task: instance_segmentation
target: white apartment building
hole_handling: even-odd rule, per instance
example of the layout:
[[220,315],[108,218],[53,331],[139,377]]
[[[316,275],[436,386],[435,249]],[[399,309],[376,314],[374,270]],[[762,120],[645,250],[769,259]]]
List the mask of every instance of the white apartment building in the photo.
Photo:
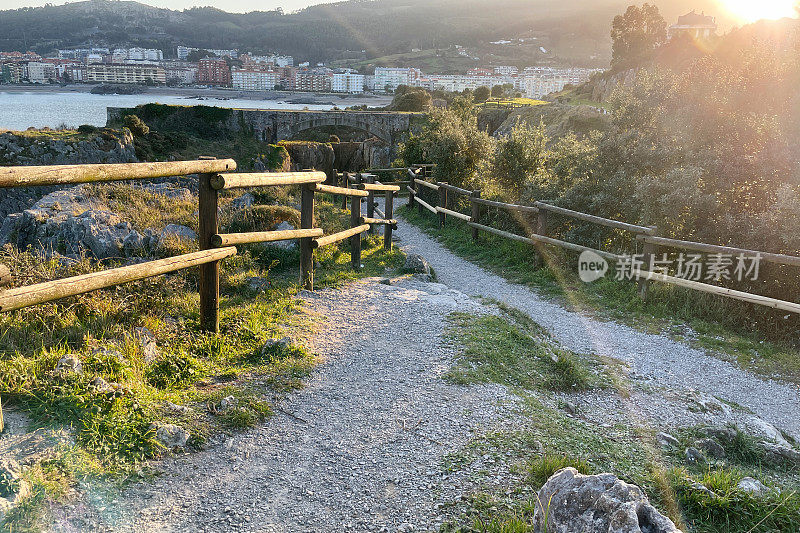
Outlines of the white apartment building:
[[147,49],[135,47],[128,49],[115,49],[112,53],[112,61],[115,63],[121,63],[129,60],[132,61],[163,61],[163,51],[156,49]]
[[398,68],[376,67],[374,77],[374,86],[376,91],[385,92],[393,92],[400,85],[415,85],[417,80],[422,76],[421,70],[414,68]]
[[184,66],[167,63],[165,67],[165,75],[167,82],[180,84],[181,85],[191,85],[197,83],[197,78],[198,68],[191,66]]
[[430,90],[443,90],[453,92],[460,92],[466,89],[474,90],[482,86],[488,87],[490,89],[496,85],[503,85],[509,83],[514,83],[514,79],[509,76],[497,76],[475,75],[465,74],[467,75],[431,75],[420,79],[416,85],[423,87]]
[[[259,56],[251,55],[249,57],[249,61],[255,63],[263,63],[272,64],[278,67],[289,67],[294,66],[294,60],[292,56],[269,55],[265,56]],[[244,56],[242,59],[244,60]]]
[[165,69],[157,65],[105,64],[88,64],[86,70],[86,78],[88,82],[131,84],[143,84],[148,83],[148,80],[156,84],[164,84],[166,81]]
[[523,73],[525,97],[534,98],[540,98],[549,94],[563,90],[567,84],[577,85],[588,81],[592,74],[598,71],[593,69],[557,69],[527,68]]
[[[238,57],[238,50],[209,49],[206,49],[207,51],[212,53],[221,58],[226,56],[234,59]],[[201,50],[197,48],[181,46],[177,46],[177,58],[182,61],[185,61],[191,52]]]
[[268,70],[242,68],[238,69],[235,68],[231,70],[231,84],[234,89],[253,91],[265,91],[274,90],[275,86],[279,84],[281,77],[279,72]]
[[42,84],[49,83],[57,78],[55,65],[47,63],[31,61],[27,63],[25,70],[28,81],[32,83]]
[[365,89],[365,76],[357,73],[346,72],[344,73],[333,73],[331,81],[331,91],[333,92],[357,94],[363,93]]

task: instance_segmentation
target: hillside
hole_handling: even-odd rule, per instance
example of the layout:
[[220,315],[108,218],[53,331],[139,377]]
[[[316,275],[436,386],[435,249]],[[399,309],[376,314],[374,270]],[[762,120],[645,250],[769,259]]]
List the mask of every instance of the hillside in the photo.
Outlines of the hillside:
[[[0,51],[29,50],[45,53],[57,48],[84,45],[107,46],[136,45],[162,48],[169,56],[177,44],[209,48],[241,48],[253,51],[288,53],[300,60],[370,59],[406,53],[413,49],[429,50],[446,49],[456,44],[476,49],[482,56],[496,56],[498,62],[527,63],[544,61],[606,66],[610,53],[609,24],[614,15],[623,11],[629,0],[597,0],[590,9],[581,0],[501,0],[489,3],[479,0],[403,0],[351,1],[314,6],[295,13],[285,14],[281,11],[232,13],[209,7],[175,11],[152,7],[132,1],[87,0],[63,5],[0,11]],[[714,10],[714,0],[659,2],[668,21],[691,8]],[[528,46],[491,46],[490,41],[526,38]],[[542,58],[539,46],[549,51]]]

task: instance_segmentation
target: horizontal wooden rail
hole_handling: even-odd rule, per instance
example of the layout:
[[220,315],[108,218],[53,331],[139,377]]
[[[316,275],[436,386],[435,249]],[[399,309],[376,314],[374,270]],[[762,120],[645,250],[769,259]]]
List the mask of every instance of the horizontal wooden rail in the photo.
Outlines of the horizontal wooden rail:
[[438,185],[424,181],[425,180],[414,178],[414,182],[422,186],[438,191],[440,187]]
[[206,250],[118,268],[11,289],[0,292],[0,312],[5,312],[93,291],[205,264],[215,262],[234,255],[238,252],[235,247]]
[[386,217],[385,212],[380,209],[377,207],[374,208],[376,214],[378,214],[380,218],[381,218],[385,219]]
[[470,197],[470,201],[481,205],[485,205],[490,207],[494,207],[510,211],[514,211],[532,214],[536,214],[540,211],[537,207],[520,205],[516,204],[511,204],[489,200],[476,197]]
[[437,186],[444,188],[449,191],[457,193],[463,195],[469,196],[473,194],[473,191],[468,190],[458,187],[442,182],[437,182]]
[[540,209],[556,213],[596,224],[632,232],[651,235],[655,232],[654,228],[631,224],[592,215],[568,209],[538,201],[534,204]]
[[302,184],[320,183],[326,181],[326,174],[322,172],[285,172],[281,173],[250,173],[223,175],[216,176],[211,180],[211,184],[214,189],[223,190],[238,188],[279,186],[297,185]]
[[400,191],[400,187],[396,185],[390,185],[365,183],[359,186],[360,189],[368,191],[374,191],[379,192],[383,191],[390,192],[396,192]]
[[[429,204],[423,200],[418,197],[420,196],[415,196],[414,199],[417,203],[425,208],[431,212],[435,214],[438,214],[437,210]],[[409,190],[413,190],[409,187]]]
[[212,237],[212,246],[217,247],[230,246],[234,245],[269,242],[273,242],[305,238],[312,238],[324,236],[324,231],[320,228],[314,228],[312,229],[303,229],[279,231],[253,232],[225,234],[217,234]]
[[441,207],[437,206],[436,209],[437,213],[444,213],[449,216],[468,222],[472,222],[472,217],[458,212]]
[[362,216],[360,220],[362,224],[369,224],[390,225],[396,228],[397,224],[397,219],[374,218],[364,217]]
[[708,244],[660,237],[638,235],[637,239],[647,243],[708,253],[735,254],[743,254],[749,256],[755,256],[759,254],[762,260],[769,262],[794,266],[800,266],[800,257],[795,256],[757,251],[733,247]]
[[669,276],[660,273],[652,272],[640,272],[636,277],[670,284],[708,293],[731,298],[780,310],[795,313],[800,313],[800,304],[775,299],[767,297],[743,292],[686,279]]
[[367,231],[371,228],[369,224],[364,224],[359,226],[337,233],[323,237],[314,239],[312,243],[313,248],[320,248],[346,239]]
[[600,250],[543,236],[534,234],[529,237],[525,237],[508,232],[472,222],[468,222],[469,226],[506,238],[535,245],[537,243],[549,244],[577,252],[590,251],[594,252],[602,257],[616,261],[623,256]]
[[338,187],[320,184],[317,184],[316,191],[324,193],[334,194],[338,195],[358,197],[368,197],[369,193],[363,190]]
[[408,170],[407,168],[407,173],[412,181],[416,179],[419,176],[421,169],[418,169],[417,172],[416,172],[409,168]]
[[401,171],[405,172],[409,169],[406,167],[396,167],[394,168],[385,168],[373,169],[369,169],[369,172],[373,173],[378,172],[384,172]]
[[0,167],[0,187],[21,187],[47,185],[59,185],[157,178],[186,175],[191,174],[228,172],[236,169],[236,162],[231,159],[222,159],[218,160],[208,160],[138,163],[102,164]]

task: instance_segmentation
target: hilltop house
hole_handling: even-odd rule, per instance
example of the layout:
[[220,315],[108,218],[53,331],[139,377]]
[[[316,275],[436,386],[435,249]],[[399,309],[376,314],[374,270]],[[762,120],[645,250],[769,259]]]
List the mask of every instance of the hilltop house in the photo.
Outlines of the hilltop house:
[[687,34],[694,39],[707,39],[716,33],[717,27],[714,17],[705,15],[704,13],[698,14],[693,9],[691,12],[679,17],[677,23],[669,27],[668,34],[670,40],[678,35]]

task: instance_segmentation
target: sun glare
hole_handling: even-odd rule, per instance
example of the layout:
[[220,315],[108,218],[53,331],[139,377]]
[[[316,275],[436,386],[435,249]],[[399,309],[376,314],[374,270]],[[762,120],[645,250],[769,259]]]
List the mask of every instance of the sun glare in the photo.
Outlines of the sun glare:
[[753,22],[762,19],[777,19],[785,17],[794,17],[798,15],[798,6],[800,3],[796,0],[720,0],[726,9],[743,22]]

